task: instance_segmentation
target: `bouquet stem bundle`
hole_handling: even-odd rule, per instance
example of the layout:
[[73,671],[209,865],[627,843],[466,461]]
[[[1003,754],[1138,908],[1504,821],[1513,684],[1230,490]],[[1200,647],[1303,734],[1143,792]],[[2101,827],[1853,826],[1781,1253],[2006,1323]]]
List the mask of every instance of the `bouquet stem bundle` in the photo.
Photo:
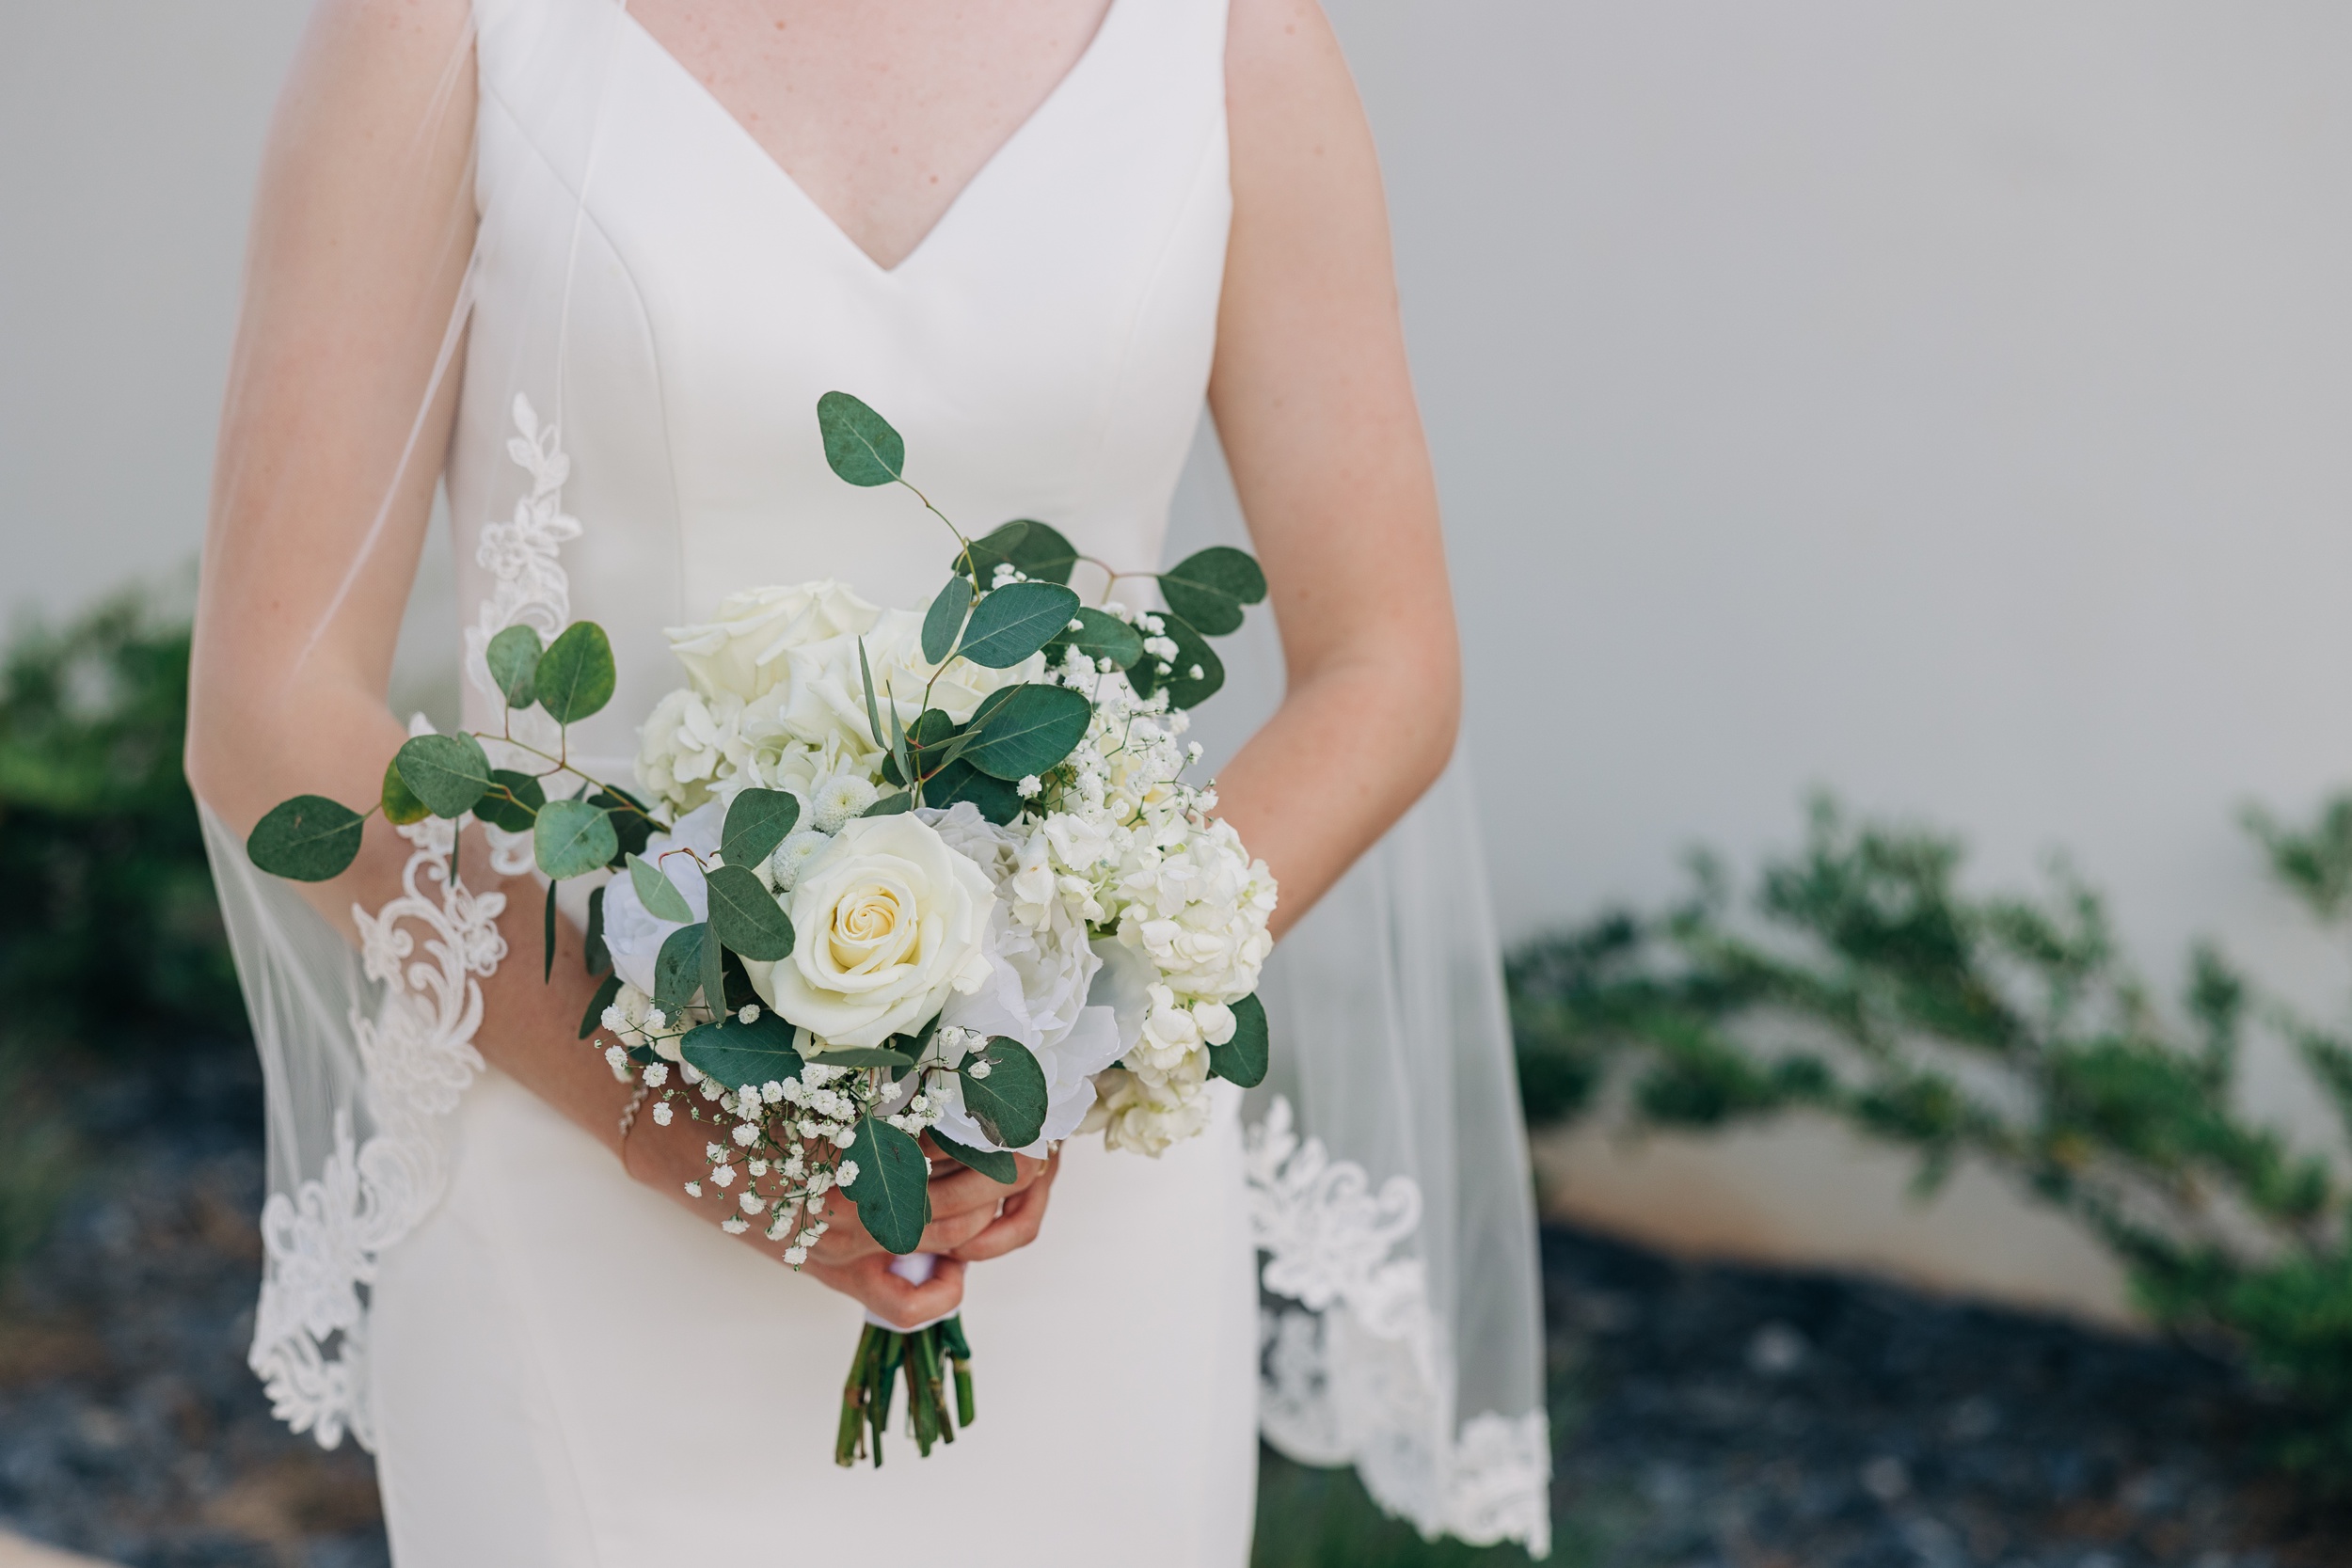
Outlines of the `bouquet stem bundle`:
[[[958,1428],[972,1425],[976,1410],[970,1365],[971,1352],[958,1317],[952,1317],[910,1334],[869,1323],[864,1329],[845,1388],[834,1455],[836,1464],[848,1468],[869,1456],[878,1468],[882,1461],[882,1433],[892,1415],[894,1377],[903,1374],[912,1435],[921,1456],[928,1457],[934,1444],[954,1441]],[[951,1381],[955,1400],[951,1416],[946,1395]]]

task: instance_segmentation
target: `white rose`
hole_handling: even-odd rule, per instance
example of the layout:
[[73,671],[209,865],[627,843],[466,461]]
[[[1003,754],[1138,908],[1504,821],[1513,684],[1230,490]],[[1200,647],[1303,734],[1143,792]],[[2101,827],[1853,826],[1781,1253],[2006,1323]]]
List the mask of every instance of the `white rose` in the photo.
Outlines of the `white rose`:
[[747,702],[767,692],[785,679],[788,651],[861,633],[872,628],[879,611],[842,584],[829,579],[801,585],[765,588],[734,594],[722,602],[712,621],[666,630],[673,649],[699,690],[707,695],[729,694]]
[[929,705],[945,711],[958,723],[967,721],[984,697],[1005,686],[1038,682],[1045,670],[1041,654],[1008,670],[990,670],[957,657],[944,671],[923,658],[920,642],[922,615],[907,610],[882,610],[865,632],[792,647],[786,656],[790,670],[779,718],[795,733],[813,744],[834,733],[862,750],[887,749],[887,736],[872,736],[866,699],[866,673],[870,670],[877,705],[895,704],[902,725],[912,726],[924,707],[925,687],[930,688]]
[[955,994],[985,985],[991,973],[982,943],[996,899],[990,879],[969,860],[953,850],[929,824],[902,814],[853,820],[800,870],[787,909],[797,935],[793,954],[777,963],[745,962],[755,990],[787,1020],[834,1046],[875,1047],[892,1035],[915,1030]]

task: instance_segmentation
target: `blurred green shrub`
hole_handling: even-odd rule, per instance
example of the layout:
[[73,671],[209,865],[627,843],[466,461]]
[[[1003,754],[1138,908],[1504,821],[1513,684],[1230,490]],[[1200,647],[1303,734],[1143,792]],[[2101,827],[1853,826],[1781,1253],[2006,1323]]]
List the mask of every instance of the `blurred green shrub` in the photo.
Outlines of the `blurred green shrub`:
[[36,627],[18,636],[0,658],[0,1281],[40,1239],[75,1171],[77,1141],[61,1104],[72,1083],[133,1053],[235,1046],[247,1028],[181,760],[190,641],[186,624],[136,594],[107,603],[59,632]]
[[9,891],[0,909],[0,1031],[29,1043],[100,1054],[243,1038],[246,1026],[181,759],[185,722],[189,638],[185,622],[157,612],[143,595],[111,601],[61,631],[35,628],[18,637],[0,660],[0,883]]
[[[2061,869],[2042,898],[1976,897],[1960,888],[1961,847],[1938,833],[1854,823],[1820,800],[1802,851],[1766,863],[1750,900],[1736,900],[1721,865],[1700,856],[1688,901],[1656,915],[1616,913],[1519,952],[1510,966],[1515,1023],[1531,1122],[1603,1114],[1632,1126],[1707,1130],[1806,1108],[1918,1151],[1918,1191],[1933,1192],[1962,1157],[1974,1158],[2080,1220],[2120,1255],[2143,1307],[2159,1325],[2235,1351],[2300,1412],[2287,1457],[2330,1482],[2352,1483],[2352,1197],[2342,1151],[2302,1151],[2235,1104],[2236,1065],[2249,1028],[2276,1029],[2296,1049],[2352,1140],[2352,1043],[2257,998],[2249,983],[2209,946],[2193,955],[2178,1014],[2167,1016],[2118,953],[2102,899]],[[2352,796],[2303,829],[2250,816],[2276,875],[2324,922],[2352,914]]]

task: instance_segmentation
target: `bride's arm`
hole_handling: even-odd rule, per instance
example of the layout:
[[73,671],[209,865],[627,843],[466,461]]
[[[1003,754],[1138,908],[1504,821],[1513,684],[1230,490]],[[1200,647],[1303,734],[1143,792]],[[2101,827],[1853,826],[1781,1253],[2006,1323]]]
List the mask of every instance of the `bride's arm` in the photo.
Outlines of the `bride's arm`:
[[1313,0],[1232,0],[1227,54],[1233,211],[1210,403],[1278,615],[1290,685],[1279,713],[1217,777],[1221,810],[1280,880],[1277,930],[1297,919],[1439,774],[1452,752],[1460,711],[1459,658],[1432,473],[1408,375],[1395,293],[1385,203],[1369,129],[1336,40]]
[[[451,325],[474,238],[475,212],[469,172],[475,87],[466,0],[328,0],[317,9],[275,122],[257,202],[244,303],[221,434],[197,624],[186,764],[198,794],[240,834],[279,800],[310,791],[359,806],[376,798],[386,765],[406,736],[386,704],[391,659],[453,420],[462,347]],[[485,1009],[475,1042],[485,1057],[627,1159],[632,1174],[684,1202],[683,1180],[703,1174],[702,1132],[686,1117],[666,1130],[641,1117],[623,1148],[617,1122],[630,1092],[576,1036],[592,990],[576,932],[562,925],[552,984],[540,979],[539,887],[527,878],[511,886],[504,929],[511,958],[483,982]],[[885,1273],[886,1258],[844,1212],[811,1262],[818,1277],[902,1322],[951,1310],[961,1291],[957,1265],[917,1289]],[[398,895],[408,846],[376,818],[350,872],[302,891],[347,936],[353,905],[375,909]],[[974,1242],[1007,1191],[961,1171],[934,1185],[931,1245],[941,1252]],[[973,1257],[1008,1249],[1034,1234],[1043,1186],[1014,1200]],[[500,883],[474,845],[460,859],[465,880],[478,891]]]

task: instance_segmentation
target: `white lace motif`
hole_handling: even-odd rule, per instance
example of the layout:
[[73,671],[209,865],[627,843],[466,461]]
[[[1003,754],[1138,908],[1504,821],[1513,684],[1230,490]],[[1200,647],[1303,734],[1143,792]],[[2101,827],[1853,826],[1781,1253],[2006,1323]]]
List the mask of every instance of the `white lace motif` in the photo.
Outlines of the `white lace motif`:
[[274,1193],[263,1209],[264,1275],[248,1363],[262,1380],[276,1417],[333,1449],[347,1430],[366,1448],[374,1446],[368,1398],[366,1291],[374,1282],[377,1258],[429,1212],[444,1187],[445,1148],[440,1123],[485,1064],[472,1043],[482,1009],[479,977],[492,974],[507,948],[496,924],[506,904],[504,894],[471,895],[451,872],[457,823],[429,819],[397,830],[415,846],[403,873],[403,895],[373,914],[354,906],[365,974],[386,988],[375,1018],[351,1017],[362,1074],[361,1103],[372,1128],[364,1142],[357,1141],[350,1107],[335,1113],[335,1144],[319,1177],[303,1181],[293,1196]]
[[1266,1256],[1260,1279],[1266,1291],[1295,1304],[1263,1311],[1260,1429],[1273,1446],[1304,1464],[1354,1465],[1373,1498],[1432,1539],[1447,1533],[1477,1545],[1515,1539],[1538,1558],[1549,1550],[1548,1427],[1541,1410],[1515,1417],[1482,1411],[1454,1428],[1450,1370],[1438,1364],[1439,1336],[1421,1260],[1395,1253],[1411,1245],[1422,1212],[1419,1185],[1399,1175],[1375,1190],[1361,1164],[1332,1159],[1319,1139],[1299,1139],[1288,1100],[1278,1098],[1248,1137],[1245,1169],[1254,1240]]
[[[503,894],[472,895],[453,874],[455,835],[466,819],[431,819],[397,830],[415,846],[403,873],[403,895],[373,914],[354,906],[364,974],[385,989],[375,1017],[351,1016],[360,1069],[358,1101],[369,1132],[359,1139],[349,1105],[335,1112],[335,1143],[318,1177],[269,1198],[263,1210],[264,1275],[248,1363],[263,1382],[277,1417],[331,1449],[349,1432],[365,1448],[374,1447],[367,1378],[368,1300],[380,1256],[428,1214],[442,1194],[446,1172],[445,1117],[485,1064],[473,1043],[483,1007],[478,979],[493,973],[507,948],[496,924],[507,902]],[[469,672],[479,686],[504,704],[485,663],[488,641],[511,625],[531,625],[548,641],[569,620],[568,578],[560,562],[560,546],[581,532],[579,521],[561,511],[561,489],[570,470],[554,425],[541,425],[528,398],[516,395],[508,451],[531,482],[510,522],[485,526],[476,557],[495,580],[467,638]],[[530,838],[484,825],[496,871],[517,876],[531,866]],[[519,725],[545,717],[516,714]]]

